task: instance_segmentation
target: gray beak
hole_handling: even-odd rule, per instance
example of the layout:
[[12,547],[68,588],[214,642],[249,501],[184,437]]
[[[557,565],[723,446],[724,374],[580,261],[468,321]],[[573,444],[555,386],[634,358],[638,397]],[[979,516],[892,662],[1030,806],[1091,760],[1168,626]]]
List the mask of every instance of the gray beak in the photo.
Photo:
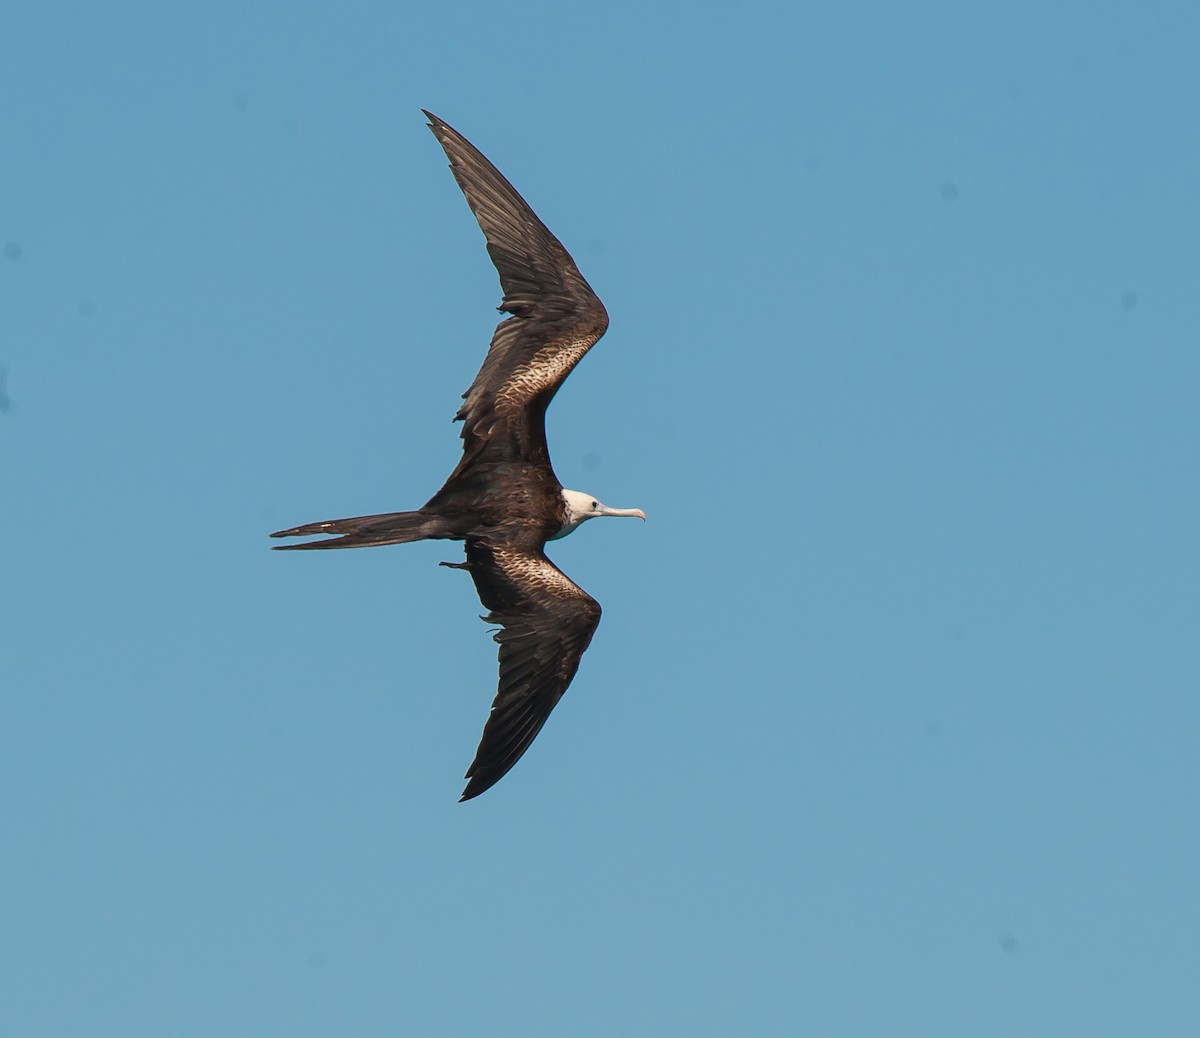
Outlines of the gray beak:
[[646,517],[644,512],[640,509],[624,509],[610,508],[603,505],[601,515],[617,517],[634,517],[639,518],[645,521]]

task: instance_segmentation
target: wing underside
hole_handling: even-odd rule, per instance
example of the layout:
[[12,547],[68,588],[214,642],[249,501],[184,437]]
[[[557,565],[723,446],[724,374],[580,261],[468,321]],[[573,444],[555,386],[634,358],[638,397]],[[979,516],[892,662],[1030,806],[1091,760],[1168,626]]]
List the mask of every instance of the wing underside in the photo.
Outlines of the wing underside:
[[489,539],[467,539],[465,568],[470,572],[483,605],[490,611],[484,620],[501,626],[494,638],[499,645],[499,685],[475,757],[466,775],[468,782],[461,799],[468,800],[487,790],[508,772],[528,748],[567,689],[602,615],[599,604],[562,573],[540,550],[497,544]]
[[482,367],[466,393],[457,417],[465,423],[462,433],[467,457],[485,450],[527,459],[545,454],[544,409],[562,382],[607,328],[608,314],[562,245],[497,169],[461,135],[427,111],[430,128],[448,156],[451,169],[486,238],[488,252],[499,274],[503,295],[499,309],[512,315],[497,326]]

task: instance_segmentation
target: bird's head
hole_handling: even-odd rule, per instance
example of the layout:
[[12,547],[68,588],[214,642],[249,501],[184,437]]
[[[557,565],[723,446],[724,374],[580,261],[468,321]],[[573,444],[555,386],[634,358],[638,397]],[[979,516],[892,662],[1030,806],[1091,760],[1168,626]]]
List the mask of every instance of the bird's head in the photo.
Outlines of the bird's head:
[[587,520],[602,516],[635,517],[645,520],[645,513],[639,509],[623,509],[611,508],[602,504],[592,495],[577,491],[564,489],[562,493],[567,511],[567,521],[551,539],[556,539],[566,536]]

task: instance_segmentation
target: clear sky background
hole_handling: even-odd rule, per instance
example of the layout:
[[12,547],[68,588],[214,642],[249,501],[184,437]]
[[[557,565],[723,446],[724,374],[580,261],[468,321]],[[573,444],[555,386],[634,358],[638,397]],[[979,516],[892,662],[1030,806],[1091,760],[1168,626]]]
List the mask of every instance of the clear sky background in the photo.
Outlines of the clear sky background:
[[[1200,416],[1200,3],[848,3],[59,4],[7,1],[0,16],[0,878],[0,1034],[16,1036],[779,1036],[1049,1038],[1199,1034],[1200,766]],[[270,553],[267,532],[300,522],[419,506],[442,483],[459,451],[452,415],[494,328],[499,290],[479,233],[418,108],[446,118],[498,164],[573,254],[611,313],[611,331],[571,378],[550,412],[551,449],[563,483],[648,512],[649,523],[594,522],[550,553],[606,610],[574,685],[525,759],[482,799],[456,804],[495,685],[495,656],[469,579],[435,565],[460,553],[446,542],[325,555]]]

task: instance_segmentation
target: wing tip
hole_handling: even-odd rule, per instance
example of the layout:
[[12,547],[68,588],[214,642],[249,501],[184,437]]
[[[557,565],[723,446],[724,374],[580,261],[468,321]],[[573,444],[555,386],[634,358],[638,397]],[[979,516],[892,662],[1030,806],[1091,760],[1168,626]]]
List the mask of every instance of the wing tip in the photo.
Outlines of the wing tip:
[[457,802],[463,803],[473,799],[490,789],[504,775],[499,775],[485,779],[468,774],[468,782]]
[[441,142],[445,136],[458,136],[457,132],[447,123],[442,119],[428,110],[422,108],[420,110],[427,119],[427,126],[437,139]]

